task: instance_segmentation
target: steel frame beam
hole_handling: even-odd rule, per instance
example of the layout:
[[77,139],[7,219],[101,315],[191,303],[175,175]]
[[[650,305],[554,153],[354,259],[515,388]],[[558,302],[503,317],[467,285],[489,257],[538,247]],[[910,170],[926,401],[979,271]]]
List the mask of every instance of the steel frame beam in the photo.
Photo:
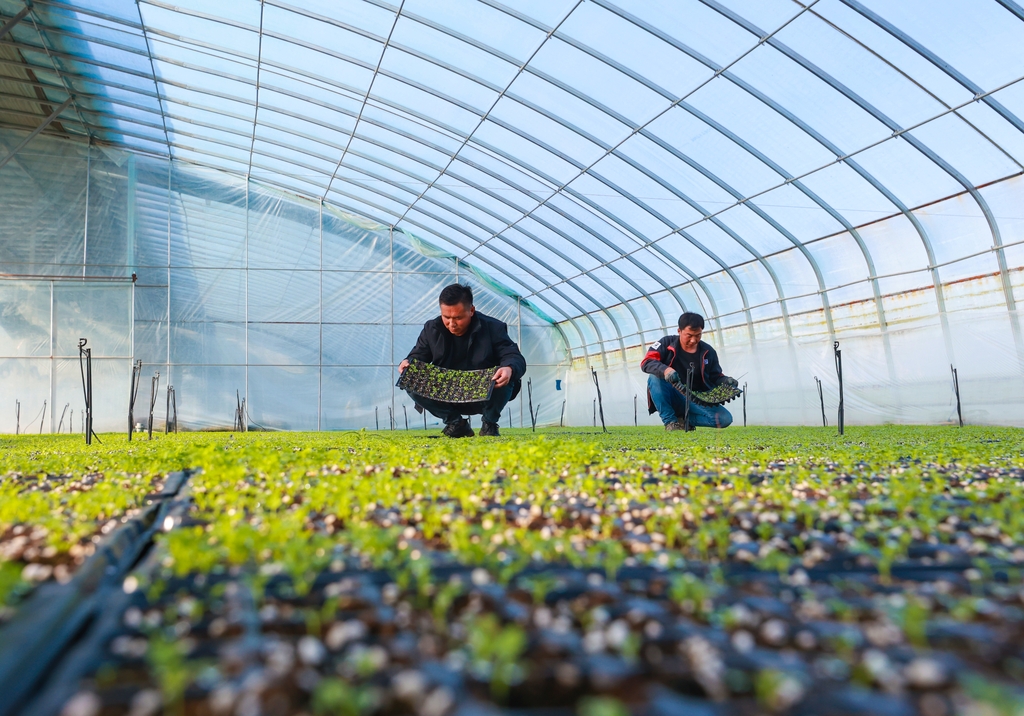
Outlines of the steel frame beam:
[[4,166],[11,160],[27,145],[51,123],[66,109],[72,104],[74,98],[69,96],[62,104],[55,108],[53,112],[12,150],[7,156],[0,160],[0,169]]

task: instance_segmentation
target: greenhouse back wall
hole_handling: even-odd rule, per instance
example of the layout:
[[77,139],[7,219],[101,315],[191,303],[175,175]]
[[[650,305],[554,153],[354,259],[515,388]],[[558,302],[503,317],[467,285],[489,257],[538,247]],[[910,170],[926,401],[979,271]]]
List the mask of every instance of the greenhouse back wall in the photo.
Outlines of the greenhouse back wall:
[[693,310],[706,318],[705,338],[746,393],[729,406],[736,420],[762,425],[834,425],[840,393],[836,350],[840,351],[846,424],[939,423],[964,422],[1024,426],[1024,332],[1017,304],[1024,296],[1024,8],[1010,0],[959,2],[823,0],[530,1],[446,0],[209,3],[113,0],[0,0],[0,432],[81,432],[84,405],[79,342],[91,349],[96,431],[126,429],[134,364],[143,361],[134,419],[164,427],[171,385],[180,429],[230,428],[243,398],[249,427],[295,430],[425,427],[424,419],[394,382],[424,322],[438,315],[438,293],[454,281],[472,286],[477,310],[504,321],[527,359],[529,384],[502,417],[502,425],[654,425],[640,362],[649,344],[676,332],[679,314]]

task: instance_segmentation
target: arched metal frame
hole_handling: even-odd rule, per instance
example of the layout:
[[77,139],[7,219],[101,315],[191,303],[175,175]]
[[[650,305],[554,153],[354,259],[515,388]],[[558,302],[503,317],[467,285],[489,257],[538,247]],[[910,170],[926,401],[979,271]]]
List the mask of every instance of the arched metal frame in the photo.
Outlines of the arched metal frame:
[[[827,330],[834,335],[828,283],[805,241],[757,200],[775,189],[792,186],[850,235],[863,256],[890,367],[886,318],[874,260],[855,223],[806,186],[806,178],[838,162],[847,166],[911,222],[925,248],[947,345],[951,351],[943,290],[933,245],[923,225],[898,192],[871,174],[853,157],[888,141],[905,141],[974,199],[989,226],[1007,310],[1016,309],[999,227],[981,193],[961,170],[915,135],[913,131],[979,101],[1019,133],[1024,123],[993,94],[1023,78],[986,90],[878,12],[855,0],[838,1],[896,39],[974,95],[956,107],[939,99],[909,73],[890,65],[893,70],[944,105],[944,111],[906,128],[782,41],[778,35],[805,15],[833,26],[863,51],[875,54],[867,43],[835,26],[814,8],[818,0],[800,5],[775,29],[766,30],[716,0],[696,0],[750,35],[751,46],[723,66],[609,0],[591,0],[601,10],[704,66],[710,73],[681,97],[560,28],[582,4],[576,0],[552,26],[493,0],[476,0],[543,37],[524,61],[430,19],[379,0],[365,2],[394,15],[388,36],[275,1],[260,1],[258,26],[147,0],[136,3],[138,21],[102,13],[85,0],[40,0],[2,43],[19,50],[38,77],[34,80],[13,79],[73,102],[59,120],[92,141],[106,141],[182,161],[240,173],[305,194],[320,187],[319,199],[398,228],[409,227],[512,285],[572,326],[588,349],[579,321],[588,322],[602,351],[613,341],[624,352],[628,338],[672,325],[672,319],[633,275],[642,276],[684,310],[683,285],[708,302],[714,327],[721,331],[724,316],[706,279],[719,272],[730,279],[751,341],[754,335],[753,307],[736,266],[693,234],[692,227],[708,222],[748,254],[770,276],[785,333],[791,336],[789,302],[807,294],[788,287],[764,252],[727,222],[729,210],[744,207],[790,244],[814,274]],[[890,131],[891,135],[851,151],[802,120],[799,115],[731,70],[762,46],[769,47]],[[729,82],[828,151],[836,159],[810,171],[792,172],[755,142],[686,100],[711,82]],[[553,38],[665,101],[665,107],[640,124],[531,63]],[[650,128],[653,123],[674,108],[687,113],[778,178],[778,183],[748,195]],[[393,31],[404,18],[515,68],[504,86],[422,51],[393,42]],[[381,46],[375,64],[263,26],[266,5],[347,31]],[[176,12],[254,34],[256,54],[183,37],[145,22],[145,6]],[[712,207],[628,154],[623,147],[635,136],[649,141],[734,202],[724,208]],[[373,73],[366,89],[266,60],[262,51],[266,36]],[[561,90],[621,130],[615,142],[600,138],[550,106],[520,95],[513,86],[523,74]],[[448,73],[494,95],[486,108],[383,66],[390,50]],[[491,113],[503,101],[514,102],[566,131],[595,151],[583,158]],[[612,157],[696,212],[695,220],[682,224],[656,208],[633,187],[605,174],[601,164]],[[373,90],[380,75],[477,118],[469,131]],[[253,88],[252,100],[208,87],[195,87],[160,76],[162,66],[200,71],[216,80]],[[534,156],[572,168],[568,178],[559,177],[526,157],[477,134],[487,124],[527,142]],[[654,234],[572,185],[585,176],[600,183],[644,221],[665,227]],[[350,131],[317,117],[261,100],[261,89],[355,120]],[[664,240],[678,236],[719,268],[704,274],[666,251]],[[344,136],[345,144],[261,117],[260,109]],[[648,250],[687,279],[681,283],[667,280],[642,260]],[[153,43],[211,58],[213,68],[158,52]],[[127,58],[122,65],[70,50],[85,45]],[[662,325],[648,326],[631,304],[645,300]],[[169,97],[164,87],[208,98],[208,107]],[[970,129],[1020,167],[1022,161],[968,121]],[[1024,22],[1024,10],[1009,0],[995,0],[1016,22]],[[1019,358],[1024,366],[1024,339],[1017,321],[1012,321]],[[622,325],[609,309],[624,306],[634,325]],[[594,315],[601,314],[617,335],[605,337]],[[589,281],[608,294],[602,301],[587,294]],[[144,58],[148,73],[126,60],[132,55]],[[533,247],[559,261],[564,270],[536,253]],[[495,182],[487,187],[462,168]],[[248,133],[230,125],[252,123]],[[92,22],[93,34],[77,30]],[[251,116],[228,107],[251,108]]]

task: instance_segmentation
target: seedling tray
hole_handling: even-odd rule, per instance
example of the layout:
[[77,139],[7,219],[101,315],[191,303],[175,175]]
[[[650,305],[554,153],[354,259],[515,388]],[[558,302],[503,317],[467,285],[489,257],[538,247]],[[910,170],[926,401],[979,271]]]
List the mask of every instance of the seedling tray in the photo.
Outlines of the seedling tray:
[[493,376],[497,368],[464,371],[447,369],[417,360],[413,360],[399,378],[397,387],[423,397],[449,403],[470,403],[485,402],[490,399],[494,386]]
[[[699,405],[707,407],[712,407],[725,404],[735,399],[741,395],[743,391],[725,384],[721,384],[708,391],[690,391],[690,397],[693,402]],[[686,391],[685,386],[678,384],[673,384],[679,392],[685,395]]]

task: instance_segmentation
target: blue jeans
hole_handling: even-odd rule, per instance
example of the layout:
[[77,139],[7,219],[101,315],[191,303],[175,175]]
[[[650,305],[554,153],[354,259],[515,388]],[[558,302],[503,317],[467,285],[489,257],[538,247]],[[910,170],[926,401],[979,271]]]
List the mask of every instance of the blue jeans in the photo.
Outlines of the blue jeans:
[[[648,375],[648,389],[663,423],[680,422],[685,414],[687,399],[667,381],[654,375]],[[730,412],[722,405],[711,407],[702,406],[690,400],[689,421],[691,426],[724,428],[730,426],[733,420]]]
[[410,396],[416,404],[447,424],[457,421],[465,415],[471,415],[482,414],[484,420],[493,423],[498,423],[502,412],[509,401],[513,390],[512,382],[502,387],[494,387],[491,397],[488,401],[469,403],[454,403],[444,402],[421,396],[410,392]]

